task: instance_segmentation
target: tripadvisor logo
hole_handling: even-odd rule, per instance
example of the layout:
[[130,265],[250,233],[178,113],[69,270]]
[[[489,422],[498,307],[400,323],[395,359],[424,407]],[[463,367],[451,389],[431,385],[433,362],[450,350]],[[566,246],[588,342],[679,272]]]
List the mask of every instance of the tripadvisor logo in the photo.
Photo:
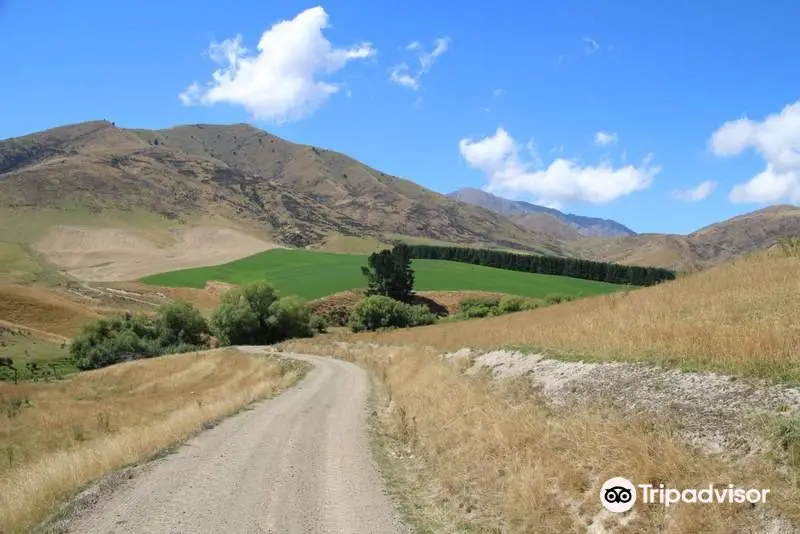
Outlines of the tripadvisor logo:
[[601,488],[600,495],[602,505],[611,512],[620,513],[630,510],[636,502],[636,488],[628,479],[621,477],[615,477],[606,481]]
[[637,493],[643,504],[660,504],[666,507],[677,503],[700,504],[720,504],[724,503],[735,504],[749,503],[750,504],[765,503],[769,489],[743,488],[737,487],[732,484],[721,487],[716,487],[712,484],[702,488],[691,488],[685,489],[667,488],[663,483],[656,487],[651,484],[643,484],[635,485],[628,479],[621,477],[615,477],[606,481],[600,489],[600,503],[608,510],[615,513],[621,513],[630,510],[637,500]]

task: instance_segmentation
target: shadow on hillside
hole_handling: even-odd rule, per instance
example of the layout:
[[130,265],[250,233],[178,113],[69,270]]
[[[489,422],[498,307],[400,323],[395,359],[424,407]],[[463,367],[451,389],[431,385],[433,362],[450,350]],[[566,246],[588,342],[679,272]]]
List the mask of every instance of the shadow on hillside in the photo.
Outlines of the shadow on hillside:
[[427,306],[430,311],[436,315],[440,317],[448,316],[449,313],[446,307],[432,299],[417,294],[413,296],[412,304],[417,305],[423,305]]

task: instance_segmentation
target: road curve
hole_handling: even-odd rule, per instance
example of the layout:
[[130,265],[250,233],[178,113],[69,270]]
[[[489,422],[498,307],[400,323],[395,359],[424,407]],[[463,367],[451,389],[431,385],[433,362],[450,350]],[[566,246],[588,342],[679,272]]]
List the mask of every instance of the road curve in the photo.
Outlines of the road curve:
[[[370,385],[365,371],[355,365],[338,360],[306,355],[289,355],[312,363],[314,368],[301,383],[276,397],[228,419],[191,439],[175,453],[155,462],[141,473],[72,519],[67,526],[68,532],[171,533],[305,533],[309,532],[352,533],[392,533],[407,532],[385,491],[372,460],[368,444],[366,403]],[[260,348],[242,348],[254,351]]]

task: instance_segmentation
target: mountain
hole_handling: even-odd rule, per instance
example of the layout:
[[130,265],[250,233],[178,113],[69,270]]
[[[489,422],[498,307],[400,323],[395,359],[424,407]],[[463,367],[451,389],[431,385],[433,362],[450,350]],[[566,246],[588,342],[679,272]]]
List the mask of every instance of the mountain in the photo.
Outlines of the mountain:
[[800,235],[800,209],[790,206],[775,206],[718,223],[688,235],[638,234],[611,220],[577,216],[524,202],[512,201],[469,188],[445,196],[369,167],[345,155],[325,149],[289,142],[248,125],[189,125],[160,130],[125,129],[103,120],[60,127],[0,142],[0,277],[48,278],[53,274],[52,265],[84,280],[125,280],[171,269],[222,263],[275,246],[298,246],[363,252],[392,242],[443,243],[500,248],[688,270],[702,268],[771,246],[783,235]]
[[781,237],[800,236],[800,207],[788,205],[776,205],[742,215],[705,227],[687,235],[643,234],[621,238],[603,239],[596,238],[586,239],[570,244],[572,251],[581,257],[628,264],[644,264],[664,267],[682,271],[697,270],[742,257],[748,253],[773,247]]
[[[385,242],[401,238],[564,254],[562,242],[542,232],[531,232],[490,211],[456,201],[405,180],[371,168],[343,154],[311,146],[292,143],[248,125],[189,125],[160,130],[124,129],[108,121],[92,121],[53,129],[0,142],[0,241],[32,244],[35,249],[51,226],[104,226],[116,228],[124,224],[140,233],[159,225],[159,239],[174,240],[174,225],[201,223],[234,228],[280,244],[299,246],[321,245],[336,235]],[[99,240],[120,248],[120,237]],[[46,243],[60,240],[52,237]]]
[[484,208],[507,217],[519,225],[530,230],[546,233],[568,241],[576,240],[582,237],[618,237],[635,235],[634,231],[615,221],[611,220],[563,213],[558,210],[521,201],[510,200],[473,188],[463,188],[446,195],[456,200]]

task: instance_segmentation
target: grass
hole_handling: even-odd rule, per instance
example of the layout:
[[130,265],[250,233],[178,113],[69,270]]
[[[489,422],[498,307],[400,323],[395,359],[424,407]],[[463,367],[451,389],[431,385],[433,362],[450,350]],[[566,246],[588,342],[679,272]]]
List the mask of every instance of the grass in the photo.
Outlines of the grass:
[[[12,358],[14,365],[18,372],[18,380],[25,380],[33,378],[28,367],[29,361],[38,364],[39,371],[34,374],[38,377],[45,377],[60,378],[77,371],[69,354],[69,349],[65,342],[59,343],[38,339],[30,334],[0,327],[0,355]],[[0,380],[14,380],[14,373],[6,367],[0,367]]]
[[62,275],[27,244],[11,242],[0,241],[0,280],[27,283],[37,283],[47,285],[56,285],[64,280]]
[[[366,255],[314,252],[300,250],[274,249],[223,265],[182,270],[146,277],[142,281],[147,284],[176,287],[202,288],[211,280],[237,284],[243,284],[256,281],[267,281],[284,294],[296,294],[308,299],[314,299],[342,291],[365,287],[365,279],[361,273],[361,266],[368,264]],[[470,290],[498,292],[542,299],[549,294],[588,295],[613,292],[622,289],[619,285],[565,277],[525,273],[439,260],[413,260],[416,280],[415,289],[420,291],[437,290]]]
[[711,370],[788,382],[800,382],[800,285],[797,275],[800,270],[800,258],[769,251],[653,287],[586,299],[507,316],[367,335],[362,338],[393,344],[413,343],[448,350],[468,346],[486,349],[509,347],[531,352],[543,351],[553,357],[602,361],[648,362],[690,370]]
[[165,447],[184,439],[207,423],[234,413],[253,401],[271,396],[296,382],[305,371],[306,366],[230,350],[183,354],[130,362],[75,375],[62,381],[50,383],[0,383],[0,406],[6,410],[0,416],[0,522],[3,532],[22,532],[51,514],[65,498],[87,483],[117,469],[146,459]]
[[70,337],[78,331],[89,321],[96,318],[98,314],[58,293],[39,287],[0,283],[0,319],[30,328],[63,336]]
[[727,463],[722,456],[708,457],[684,445],[675,435],[673,421],[626,415],[601,402],[552,410],[526,380],[496,381],[483,376],[465,376],[459,368],[438,358],[439,351],[414,347],[360,344],[337,345],[317,339],[286,343],[290,351],[333,355],[367,367],[386,393],[377,399],[378,438],[374,440],[379,462],[388,465],[390,490],[400,499],[401,507],[424,532],[584,532],[591,527],[594,532],[702,532],[715,533],[764,531],[763,507],[735,506],[647,506],[636,503],[635,514],[619,515],[604,513],[599,501],[599,488],[611,476],[624,476],[637,483],[665,483],[668,487],[687,488],[734,483],[740,486],[770,488],[769,512],[794,520],[800,519],[800,494],[793,476],[781,474],[768,459],[755,455],[741,461]]
[[131,230],[163,244],[171,242],[168,231],[168,227],[176,225],[176,222],[168,220],[163,216],[139,209],[124,210],[108,209],[97,212],[82,206],[65,202],[62,206],[30,209],[24,208],[0,208],[0,227],[4,230],[2,240],[8,243],[33,244],[46,234],[51,227],[57,225],[71,225],[101,227],[118,227]]

